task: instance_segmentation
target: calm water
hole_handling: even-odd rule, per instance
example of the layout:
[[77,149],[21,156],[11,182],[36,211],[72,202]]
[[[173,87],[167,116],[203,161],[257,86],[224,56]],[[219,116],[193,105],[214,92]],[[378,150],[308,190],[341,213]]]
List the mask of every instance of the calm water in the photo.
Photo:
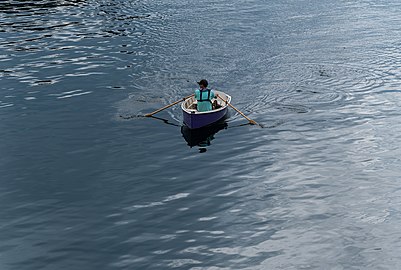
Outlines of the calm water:
[[[399,145],[401,137],[401,2],[393,0],[322,1],[284,0],[219,1],[49,0],[35,1],[11,0],[0,3],[0,269],[211,269],[401,269],[401,151]],[[213,88],[225,91],[233,96],[233,104],[264,127],[251,126],[233,110],[226,122],[207,134],[189,134],[181,130],[182,118],[179,105],[157,114],[158,119],[138,117],[192,93],[200,78],[207,78]]]

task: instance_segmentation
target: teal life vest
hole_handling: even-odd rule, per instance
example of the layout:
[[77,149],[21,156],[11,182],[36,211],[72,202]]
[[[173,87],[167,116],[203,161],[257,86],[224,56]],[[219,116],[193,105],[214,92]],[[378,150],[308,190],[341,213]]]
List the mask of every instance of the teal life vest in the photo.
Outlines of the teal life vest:
[[[212,110],[212,102],[211,100],[215,97],[214,92],[210,89],[206,89],[202,90],[198,89],[197,90],[195,93],[195,98],[197,99],[198,103],[198,111],[203,112]],[[196,94],[199,93],[199,96]],[[207,97],[206,95],[207,92]]]
[[[208,101],[211,102],[210,95],[211,91],[210,89],[206,89],[204,90],[200,90],[200,99],[199,97],[198,102]],[[203,99],[203,93],[206,92],[207,92],[207,98],[205,99]]]

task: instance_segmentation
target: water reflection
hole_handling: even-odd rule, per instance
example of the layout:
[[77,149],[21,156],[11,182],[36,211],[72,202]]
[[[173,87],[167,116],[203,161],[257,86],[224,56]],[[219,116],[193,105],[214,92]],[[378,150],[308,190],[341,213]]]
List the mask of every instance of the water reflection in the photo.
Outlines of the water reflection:
[[[207,147],[211,145],[211,141],[213,140],[216,133],[224,129],[228,129],[228,125],[226,122],[227,116],[220,120],[214,124],[209,126],[197,129],[190,129],[185,125],[181,125],[174,122],[171,122],[167,119],[159,117],[154,116],[150,116],[149,119],[153,119],[161,121],[165,124],[174,126],[181,127],[181,133],[187,143],[188,146],[192,148],[192,147],[199,146],[199,150],[201,153],[207,151]],[[119,115],[120,118],[125,120],[143,118],[143,115],[129,115],[125,116],[123,115]],[[250,124],[243,124],[233,127],[238,127],[248,125]]]
[[219,122],[207,127],[196,129],[191,129],[186,126],[185,125],[181,127],[181,132],[183,136],[187,143],[191,148],[195,146],[200,146],[199,151],[202,152],[206,152],[206,147],[210,146],[211,142],[214,138],[215,134],[223,129],[226,129],[228,125],[227,124],[224,119],[223,119],[219,121]]

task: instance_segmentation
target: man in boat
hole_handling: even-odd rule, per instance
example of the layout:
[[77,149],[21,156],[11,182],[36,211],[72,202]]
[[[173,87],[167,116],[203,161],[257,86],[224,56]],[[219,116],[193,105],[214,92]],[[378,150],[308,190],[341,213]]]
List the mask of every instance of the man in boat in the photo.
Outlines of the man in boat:
[[216,108],[217,104],[217,102],[212,103],[212,99],[216,97],[214,91],[210,89],[207,88],[208,84],[207,80],[203,79],[202,80],[198,82],[200,88],[196,90],[195,91],[195,98],[197,101],[197,109],[199,112],[203,112],[213,110],[213,108]]

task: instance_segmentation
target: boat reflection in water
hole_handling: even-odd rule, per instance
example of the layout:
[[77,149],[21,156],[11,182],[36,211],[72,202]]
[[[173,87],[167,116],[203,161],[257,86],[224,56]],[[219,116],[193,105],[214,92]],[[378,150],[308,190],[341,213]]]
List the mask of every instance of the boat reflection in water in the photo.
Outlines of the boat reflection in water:
[[222,129],[226,129],[228,125],[225,121],[226,117],[222,117],[224,118],[215,123],[209,126],[196,129],[191,129],[184,124],[181,128],[181,132],[189,147],[199,146],[199,152],[206,152],[206,147],[211,145],[211,141],[214,139],[214,135]]
[[[227,129],[228,125],[225,120],[230,116],[227,113],[223,118],[211,125],[204,127],[196,129],[191,129],[185,125],[179,125],[175,123],[169,122],[169,120],[163,118],[152,116],[148,117],[150,118],[162,121],[166,124],[181,127],[181,132],[188,145],[192,148],[192,147],[199,146],[199,151],[202,153],[207,151],[206,147],[211,145],[211,141],[214,139],[214,135],[221,130]],[[121,118],[126,119],[136,118],[139,116],[126,116],[120,115]]]

